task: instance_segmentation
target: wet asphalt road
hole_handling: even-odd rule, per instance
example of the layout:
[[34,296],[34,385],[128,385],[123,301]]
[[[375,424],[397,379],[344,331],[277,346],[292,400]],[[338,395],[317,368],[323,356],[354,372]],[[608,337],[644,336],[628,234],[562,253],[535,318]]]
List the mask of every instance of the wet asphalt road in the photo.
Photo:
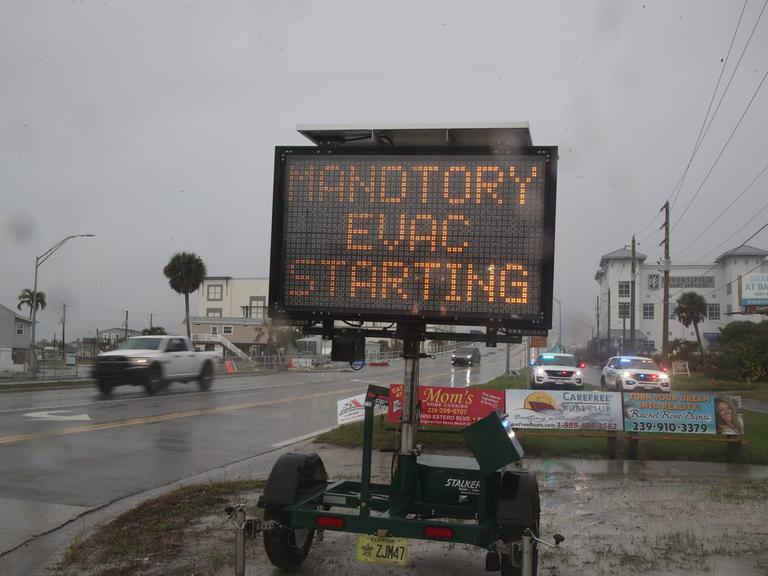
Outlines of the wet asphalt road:
[[[219,378],[210,392],[199,392],[194,384],[173,383],[165,393],[148,398],[141,388],[118,387],[110,398],[100,397],[92,387],[0,394],[0,556],[35,535],[53,529],[86,510],[250,457],[269,452],[336,424],[336,401],[363,392],[369,383],[384,385],[403,381],[403,361],[394,361],[390,367],[367,367],[360,371],[297,372],[255,376],[232,376]],[[496,349],[481,348],[484,357],[479,367],[451,367],[449,355],[421,361],[420,384],[424,385],[461,386],[483,382],[505,372],[504,345]],[[519,346],[512,349],[511,368],[519,368],[523,362],[523,348]]]

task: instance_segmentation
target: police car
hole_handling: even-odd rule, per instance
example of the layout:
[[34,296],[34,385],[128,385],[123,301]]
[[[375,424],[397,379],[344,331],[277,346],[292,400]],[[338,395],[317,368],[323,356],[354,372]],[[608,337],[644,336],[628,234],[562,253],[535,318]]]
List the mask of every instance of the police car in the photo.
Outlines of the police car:
[[530,385],[530,389],[583,389],[583,375],[581,371],[582,366],[577,361],[574,355],[558,353],[545,353],[539,355],[532,367]]
[[669,375],[660,369],[652,358],[631,356],[617,356],[609,359],[601,374],[601,387],[621,391],[645,391],[670,392],[671,386]]

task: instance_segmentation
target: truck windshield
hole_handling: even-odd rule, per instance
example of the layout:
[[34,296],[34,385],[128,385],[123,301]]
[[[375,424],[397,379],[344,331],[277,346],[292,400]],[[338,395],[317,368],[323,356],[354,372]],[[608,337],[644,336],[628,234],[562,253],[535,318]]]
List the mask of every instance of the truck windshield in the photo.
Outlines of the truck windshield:
[[131,338],[124,342],[118,347],[121,349],[128,349],[157,350],[160,344],[161,340],[160,338]]

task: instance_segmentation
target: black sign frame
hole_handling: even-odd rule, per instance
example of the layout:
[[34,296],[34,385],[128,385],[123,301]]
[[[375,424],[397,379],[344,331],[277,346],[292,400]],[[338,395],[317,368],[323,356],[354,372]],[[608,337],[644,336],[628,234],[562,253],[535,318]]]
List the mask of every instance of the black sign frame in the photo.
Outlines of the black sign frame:
[[[346,148],[303,146],[292,147],[278,146],[275,150],[272,231],[268,315],[275,320],[311,324],[327,320],[412,323],[442,325],[473,325],[511,330],[518,334],[540,334],[552,326],[557,165],[558,154],[556,146],[544,146],[505,148],[440,146],[398,147],[350,147]],[[543,241],[540,272],[539,317],[535,319],[491,316],[475,312],[460,314],[453,312],[449,316],[426,313],[406,314],[366,309],[340,309],[332,311],[319,311],[306,308],[286,306],[284,279],[286,243],[286,160],[292,155],[319,156],[323,157],[372,155],[381,157],[394,156],[457,156],[521,156],[544,157],[544,184]]]

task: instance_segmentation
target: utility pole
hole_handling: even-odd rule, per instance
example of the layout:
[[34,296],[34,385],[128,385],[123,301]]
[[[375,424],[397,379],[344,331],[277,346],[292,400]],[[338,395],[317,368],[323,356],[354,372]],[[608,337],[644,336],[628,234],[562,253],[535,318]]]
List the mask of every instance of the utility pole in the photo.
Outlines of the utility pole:
[[124,337],[127,342],[128,336],[128,310],[126,310],[125,315],[125,326]]
[[62,330],[62,359],[66,360],[66,340],[65,336],[66,318],[66,304],[63,304]]
[[153,327],[153,313],[150,313],[150,322],[149,326],[150,330],[151,331]]
[[613,345],[611,333],[611,297],[611,290],[612,289],[608,288],[608,297],[607,304],[608,302],[607,321],[607,340],[609,351],[609,355],[613,355]]
[[665,221],[661,228],[665,230],[664,240],[662,243],[664,246],[664,262],[663,267],[664,275],[663,298],[662,331],[662,367],[668,367],[668,356],[669,344],[668,340],[669,320],[669,270],[670,266],[669,247],[669,202],[667,201],[662,208],[665,212]]
[[632,354],[636,354],[635,343],[635,323],[636,313],[635,308],[636,304],[635,295],[636,284],[635,279],[636,267],[635,263],[636,251],[636,244],[635,237],[634,234],[632,238],[631,261],[631,282],[630,315],[630,349]]

